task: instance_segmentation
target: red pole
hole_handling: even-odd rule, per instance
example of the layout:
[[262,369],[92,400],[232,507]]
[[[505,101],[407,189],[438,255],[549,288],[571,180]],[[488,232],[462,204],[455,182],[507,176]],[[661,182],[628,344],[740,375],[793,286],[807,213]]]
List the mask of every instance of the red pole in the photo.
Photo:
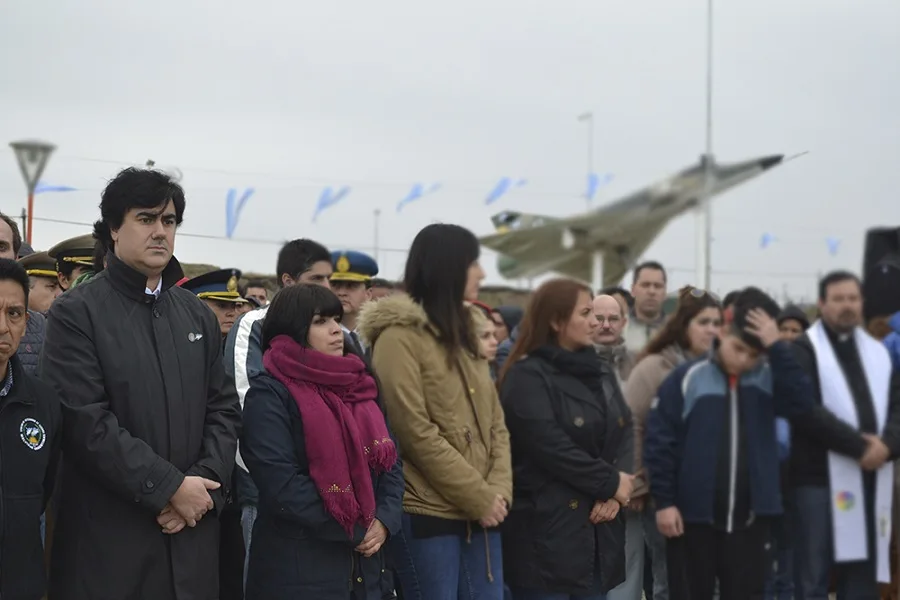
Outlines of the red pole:
[[28,198],[27,219],[27,224],[26,241],[30,244],[32,244],[32,224],[34,205],[34,195],[31,191]]

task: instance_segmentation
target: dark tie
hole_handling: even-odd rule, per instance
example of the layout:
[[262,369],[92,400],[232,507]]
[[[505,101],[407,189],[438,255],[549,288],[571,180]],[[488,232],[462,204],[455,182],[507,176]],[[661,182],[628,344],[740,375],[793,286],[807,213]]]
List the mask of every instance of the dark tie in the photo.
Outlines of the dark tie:
[[350,331],[349,335],[356,349],[360,354],[364,356],[364,350],[358,336],[356,332]]

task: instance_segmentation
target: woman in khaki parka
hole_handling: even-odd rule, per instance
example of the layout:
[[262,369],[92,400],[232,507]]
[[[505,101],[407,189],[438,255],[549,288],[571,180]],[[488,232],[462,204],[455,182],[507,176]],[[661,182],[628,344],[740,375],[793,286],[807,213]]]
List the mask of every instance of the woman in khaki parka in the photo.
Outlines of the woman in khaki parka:
[[478,287],[485,274],[478,263],[479,243],[471,232],[456,225],[436,224],[425,227],[414,239],[405,269],[405,293],[367,304],[360,315],[359,332],[372,349],[372,366],[381,384],[384,402],[404,465],[405,482],[403,532],[390,541],[404,600],[453,600],[468,596],[489,600],[503,600],[502,558],[499,525],[506,516],[513,497],[509,436],[487,361],[481,356],[471,307],[464,304],[477,299]]

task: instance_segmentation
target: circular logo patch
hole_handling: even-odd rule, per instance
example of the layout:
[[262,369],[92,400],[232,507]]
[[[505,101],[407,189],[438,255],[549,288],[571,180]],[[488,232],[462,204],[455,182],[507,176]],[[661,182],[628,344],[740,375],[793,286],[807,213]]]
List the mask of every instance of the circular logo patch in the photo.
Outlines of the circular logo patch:
[[20,437],[23,443],[31,449],[37,451],[42,448],[46,440],[46,435],[43,426],[36,420],[32,418],[25,418],[20,425]]
[[844,511],[848,511],[852,509],[855,503],[855,499],[853,494],[848,491],[840,491],[836,496],[836,504],[839,510]]

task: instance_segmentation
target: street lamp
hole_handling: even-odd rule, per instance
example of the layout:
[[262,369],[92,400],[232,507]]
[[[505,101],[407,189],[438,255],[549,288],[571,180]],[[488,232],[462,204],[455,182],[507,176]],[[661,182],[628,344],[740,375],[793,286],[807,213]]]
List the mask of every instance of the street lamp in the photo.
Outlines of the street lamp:
[[32,244],[32,238],[34,203],[34,195],[36,187],[51,155],[56,147],[49,143],[33,140],[14,141],[10,144],[16,156],[19,167],[28,191],[26,241]]

